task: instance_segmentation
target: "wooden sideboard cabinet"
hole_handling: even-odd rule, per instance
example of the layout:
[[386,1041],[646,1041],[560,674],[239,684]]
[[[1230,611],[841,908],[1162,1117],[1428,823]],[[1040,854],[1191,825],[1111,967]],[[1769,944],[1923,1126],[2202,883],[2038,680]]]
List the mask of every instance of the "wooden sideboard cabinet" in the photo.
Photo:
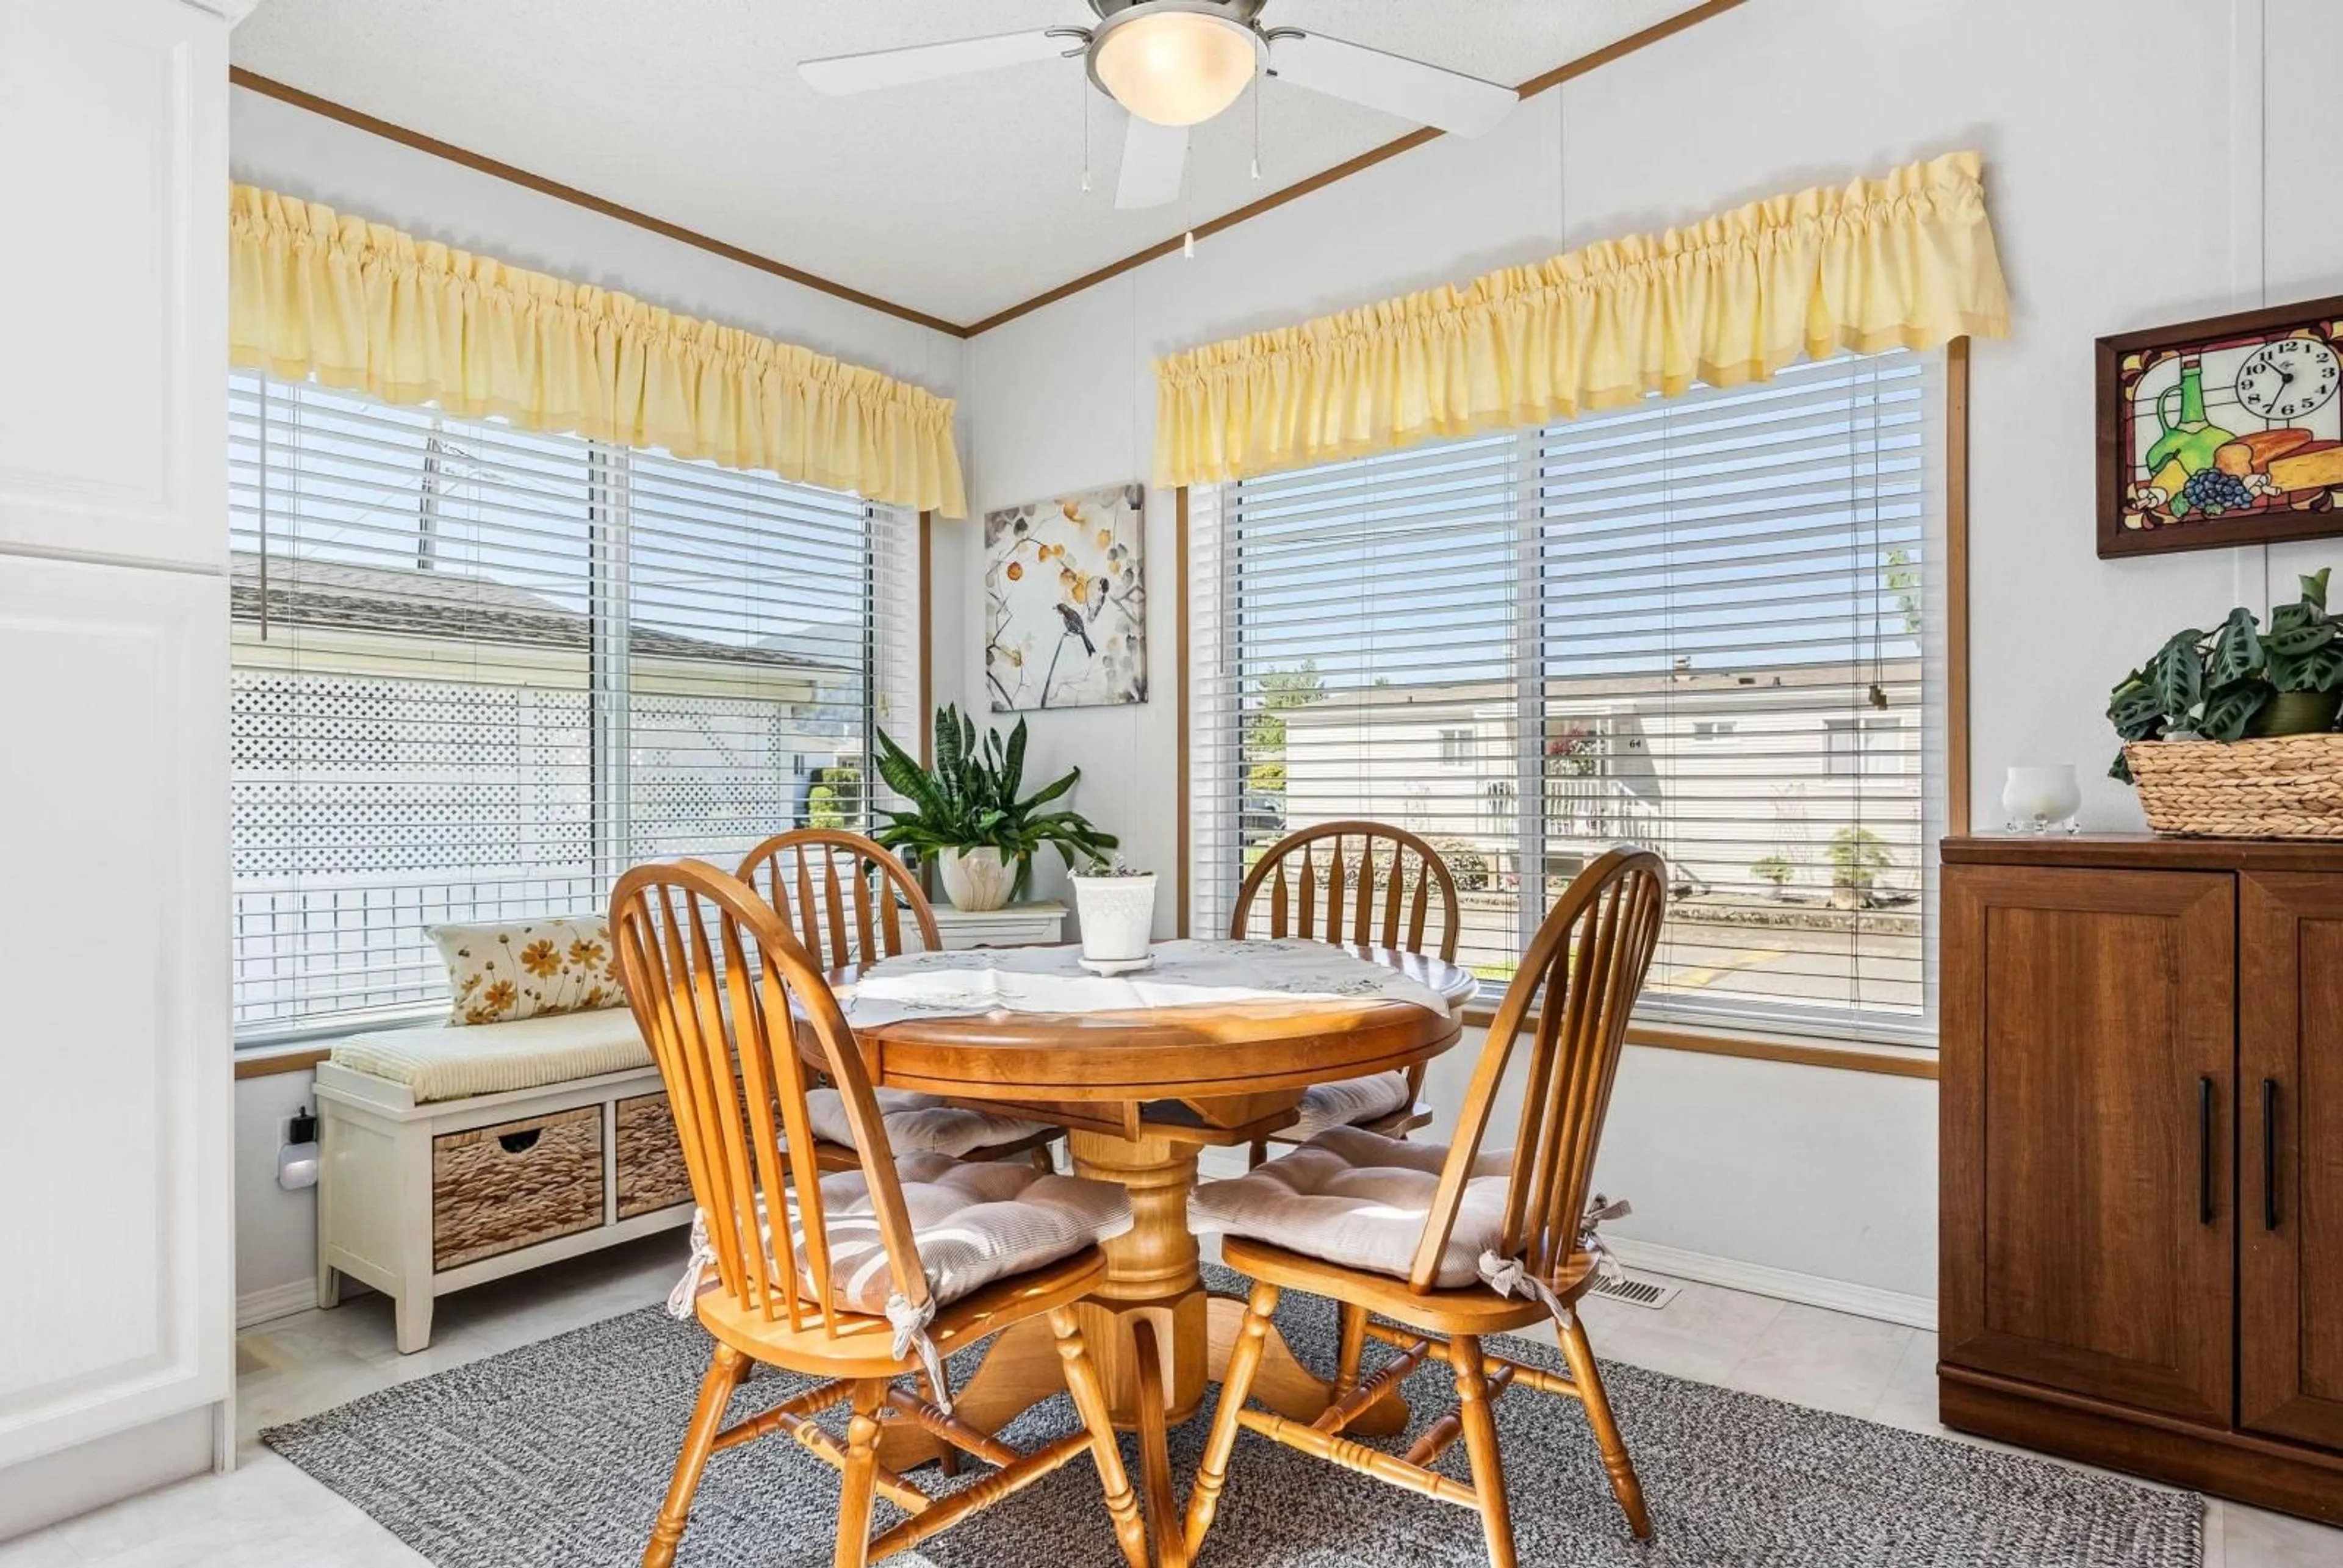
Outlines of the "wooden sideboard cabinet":
[[2343,1524],[2343,844],[2163,839],[2144,836],[1956,837],[1944,842],[1942,883],[1940,1416],[1948,1426]]

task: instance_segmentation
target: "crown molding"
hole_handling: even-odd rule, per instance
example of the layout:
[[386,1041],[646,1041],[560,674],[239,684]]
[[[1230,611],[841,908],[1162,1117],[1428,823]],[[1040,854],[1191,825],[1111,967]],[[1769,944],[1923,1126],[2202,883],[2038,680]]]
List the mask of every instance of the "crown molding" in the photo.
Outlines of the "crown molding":
[[239,67],[230,67],[230,84],[475,170],[877,312],[956,337],[969,336],[965,327],[669,222]]
[[[1182,251],[1191,236],[1201,241],[1449,134],[1426,126],[1246,205],[969,325],[963,334],[971,338],[1146,264]],[[1745,4],[1747,0],[1706,0],[1702,4],[1517,85],[1516,95],[1524,101]]]
[[[1182,248],[1189,233],[1200,239],[1218,234],[1446,135],[1434,127],[1422,127],[1175,236],[970,324],[954,323],[788,265],[246,70],[232,66],[230,84],[277,100],[864,307],[961,340],[973,337]],[[1747,3],[1744,0],[1705,0],[1687,10],[1518,85],[1515,92],[1524,101]],[[232,25],[255,7],[260,0],[189,0],[226,15]]]

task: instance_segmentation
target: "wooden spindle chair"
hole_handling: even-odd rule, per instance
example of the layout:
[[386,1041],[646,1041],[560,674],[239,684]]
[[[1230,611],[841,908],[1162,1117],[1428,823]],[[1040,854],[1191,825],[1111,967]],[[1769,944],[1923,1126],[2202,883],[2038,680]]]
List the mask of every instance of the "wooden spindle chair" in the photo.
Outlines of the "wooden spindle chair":
[[[1272,847],[1243,880],[1232,920],[1230,936],[1242,940],[1265,919],[1267,935],[1421,952],[1435,951],[1443,961],[1453,962],[1461,932],[1462,909],[1453,876],[1438,851],[1424,839],[1403,829],[1373,821],[1342,819],[1295,831]],[[1432,1114],[1421,1099],[1426,1066],[1420,1063],[1407,1070],[1312,1090],[1303,1096],[1296,1126],[1252,1145],[1252,1164],[1261,1164],[1271,1142],[1302,1142],[1332,1125],[1358,1125],[1396,1138],[1429,1123]]]
[[[980,1286],[939,1306],[863,1060],[821,970],[759,894],[716,867],[689,861],[635,868],[617,883],[610,928],[634,1014],[666,1084],[704,1231],[712,1273],[693,1298],[697,1317],[717,1343],[643,1562],[647,1568],[669,1568],[710,1453],[780,1432],[843,1473],[834,1563],[851,1568],[882,1559],[1036,1482],[1087,1450],[1094,1457],[1121,1547],[1132,1568],[1148,1568],[1143,1524],[1115,1442],[1106,1394],[1071,1307],[1103,1282],[1106,1263],[1096,1244]],[[933,1317],[925,1331],[940,1358],[1034,1315],[1048,1313],[1082,1429],[1021,1455],[898,1383],[923,1373],[919,1354],[897,1355],[891,1312]],[[909,1424],[1001,1466],[992,1475],[934,1500],[877,1462],[878,1438],[893,1424]],[[799,1053],[800,1033],[843,1099],[858,1135],[860,1182],[839,1174],[823,1182],[806,1112],[816,1066]],[[727,1426],[728,1402],[758,1362],[823,1380],[761,1413]],[[884,1251],[885,1312],[861,1304],[872,1251]],[[874,1538],[869,1534],[875,1497],[882,1494],[909,1516]],[[840,1404],[851,1409],[842,1439],[813,1418]],[[831,1211],[853,1206],[834,1231]]]
[[[892,852],[868,837],[844,830],[800,829],[769,838],[744,856],[737,875],[769,902],[820,970],[828,974],[910,952],[939,950],[943,945],[931,907],[917,879]],[[1053,1142],[1063,1134],[1061,1128],[964,1107],[952,1111],[936,1097],[883,1089],[878,1095],[897,1151],[928,1150],[977,1161],[1024,1157],[1043,1171],[1054,1169]],[[826,1170],[854,1169],[854,1151],[834,1140],[825,1140],[821,1153]],[[819,1119],[835,1131],[836,1114],[822,1105]]]
[[[1664,862],[1648,849],[1610,850],[1577,877],[1541,925],[1491,1025],[1453,1144],[1443,1152],[1379,1140],[1384,1156],[1441,1153],[1411,1256],[1403,1230],[1413,1210],[1383,1198],[1393,1231],[1390,1271],[1328,1263],[1309,1251],[1312,1220],[1272,1213],[1294,1189],[1258,1173],[1198,1189],[1195,1210],[1219,1215],[1225,1263],[1255,1280],[1185,1519],[1184,1549],[1192,1556],[1212,1522],[1240,1428],[1417,1493],[1476,1510],[1495,1568],[1514,1568],[1516,1554],[1492,1403],[1520,1387],[1578,1400],[1584,1409],[1615,1497],[1638,1539],[1650,1534],[1649,1514],[1574,1303],[1594,1283],[1599,1261],[1590,1249],[1589,1187],[1631,1011],[1658,942],[1666,897]],[[1309,1423],[1243,1408],[1272,1316],[1285,1288],[1332,1298],[1340,1306],[1342,1358],[1332,1405]],[[1343,1431],[1429,1356],[1452,1369],[1460,1405],[1397,1455],[1345,1439]],[[1544,1300],[1505,1294],[1473,1275],[1481,1252],[1513,1264],[1553,1296],[1567,1377],[1484,1352],[1481,1336],[1530,1327],[1554,1311]],[[1322,1164],[1320,1178],[1353,1192],[1394,1178],[1423,1194],[1431,1163],[1380,1171],[1362,1135],[1348,1135],[1356,1158],[1347,1166],[1322,1145],[1282,1157],[1282,1177]],[[1510,1064],[1525,1032],[1529,1045],[1517,1144],[1510,1155],[1482,1156],[1482,1144]],[[1470,1485],[1429,1468],[1461,1436],[1470,1458]],[[1363,1383],[1359,1377],[1361,1347],[1371,1337],[1399,1352]]]

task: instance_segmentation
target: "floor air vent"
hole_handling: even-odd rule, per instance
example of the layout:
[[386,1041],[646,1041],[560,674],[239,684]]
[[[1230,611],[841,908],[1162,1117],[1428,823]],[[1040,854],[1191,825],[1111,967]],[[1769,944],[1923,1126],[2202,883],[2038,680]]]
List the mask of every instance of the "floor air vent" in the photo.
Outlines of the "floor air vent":
[[1680,1293],[1681,1286],[1628,1274],[1614,1276],[1599,1276],[1590,1293],[1654,1311],[1664,1308]]

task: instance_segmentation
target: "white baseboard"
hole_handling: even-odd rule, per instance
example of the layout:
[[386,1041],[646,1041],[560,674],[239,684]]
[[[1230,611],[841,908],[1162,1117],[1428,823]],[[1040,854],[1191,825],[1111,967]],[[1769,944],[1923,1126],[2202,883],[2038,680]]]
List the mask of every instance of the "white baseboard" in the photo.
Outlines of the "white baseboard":
[[1626,1267],[1935,1332],[1937,1325],[1937,1302],[1933,1299],[1616,1236],[1605,1235],[1604,1241]]
[[314,1309],[317,1304],[315,1279],[303,1279],[239,1295],[236,1301],[236,1326],[239,1331],[256,1324]]

